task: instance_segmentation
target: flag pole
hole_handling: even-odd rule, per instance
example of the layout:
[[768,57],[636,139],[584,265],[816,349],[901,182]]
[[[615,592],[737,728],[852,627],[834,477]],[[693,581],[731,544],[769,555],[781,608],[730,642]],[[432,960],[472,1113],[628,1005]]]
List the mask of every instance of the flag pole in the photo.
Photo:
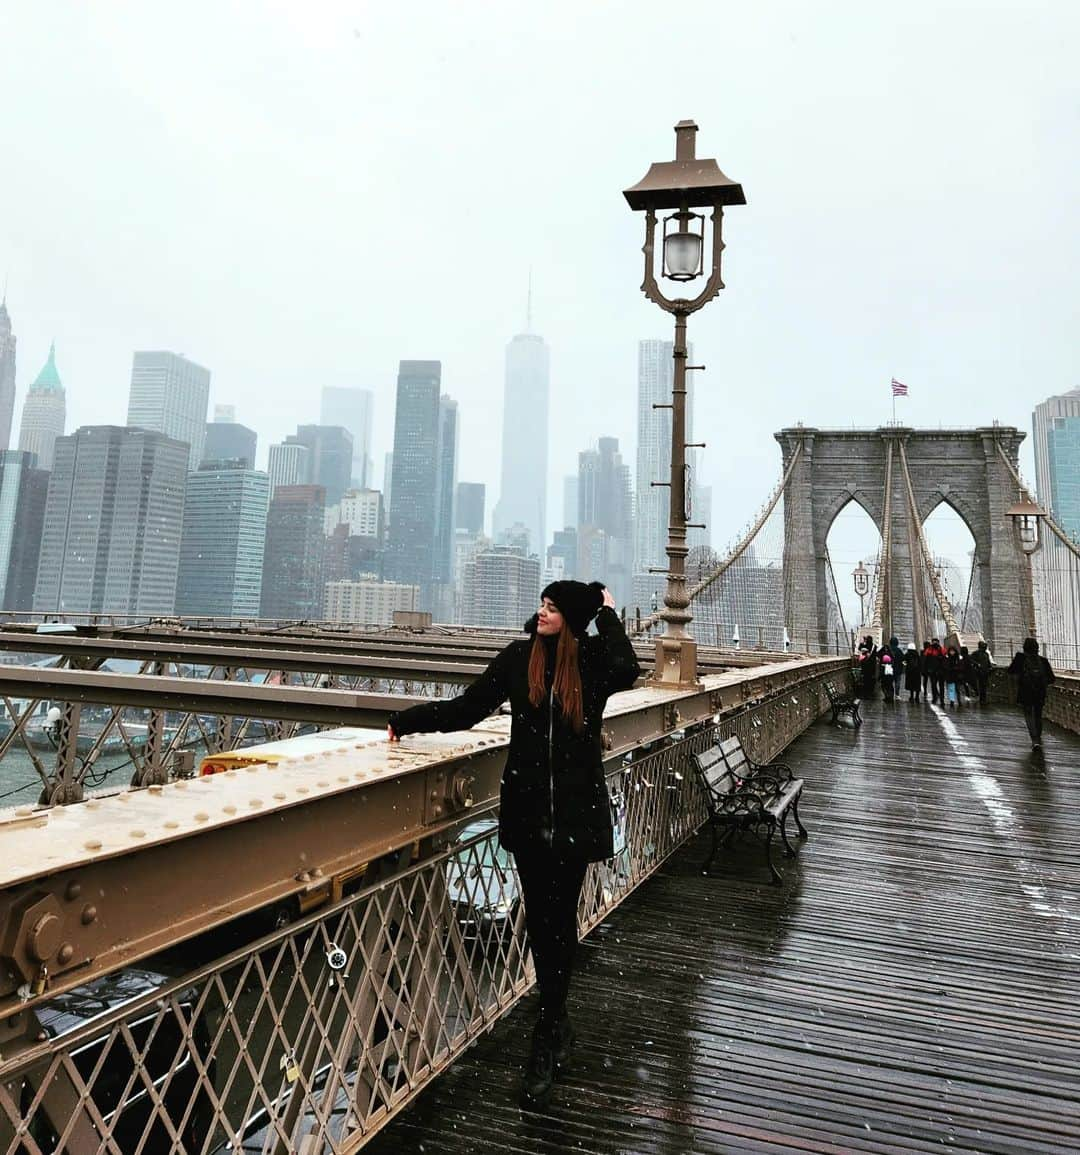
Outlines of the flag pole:
[[890,389],[892,396],[892,422],[895,426],[896,421],[895,414],[895,408],[896,394],[895,390],[890,383]]

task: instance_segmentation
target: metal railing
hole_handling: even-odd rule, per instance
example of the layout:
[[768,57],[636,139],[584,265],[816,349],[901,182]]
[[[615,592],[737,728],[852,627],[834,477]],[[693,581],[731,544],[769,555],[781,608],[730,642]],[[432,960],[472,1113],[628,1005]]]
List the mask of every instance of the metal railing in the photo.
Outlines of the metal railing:
[[[227,1151],[278,1153],[354,1152],[527,992],[533,981],[514,866],[498,859],[493,826],[324,910],[164,985],[147,978],[143,992],[110,1010],[104,994],[91,992],[101,1014],[57,1037],[50,1037],[48,1008],[41,1014],[42,1032],[20,1030],[36,1042],[0,1061],[0,1155],[212,1155]],[[751,756],[763,761],[775,755],[827,709],[823,682],[842,676],[837,663],[817,663],[798,684],[787,684],[754,701],[727,707],[691,734],[680,732],[617,759],[607,775],[624,843],[614,859],[590,866],[578,914],[581,933],[596,925],[701,825],[705,812],[688,758],[718,738],[738,734]],[[76,990],[58,1002],[72,1022]]]

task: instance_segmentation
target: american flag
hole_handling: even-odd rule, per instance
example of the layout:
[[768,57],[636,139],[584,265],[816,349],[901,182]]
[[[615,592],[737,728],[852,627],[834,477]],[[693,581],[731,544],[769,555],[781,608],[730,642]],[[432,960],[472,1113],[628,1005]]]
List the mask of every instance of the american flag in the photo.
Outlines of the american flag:
[[894,397],[899,396],[908,396],[908,387],[893,377],[891,380],[892,394]]

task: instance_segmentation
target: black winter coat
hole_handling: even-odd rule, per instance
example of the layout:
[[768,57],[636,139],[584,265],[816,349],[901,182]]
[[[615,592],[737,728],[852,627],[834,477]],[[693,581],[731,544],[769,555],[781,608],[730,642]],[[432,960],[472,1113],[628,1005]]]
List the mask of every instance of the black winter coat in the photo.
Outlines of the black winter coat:
[[580,638],[579,659],[583,696],[584,727],[579,734],[565,721],[551,690],[555,650],[554,641],[546,643],[548,695],[535,708],[528,698],[528,666],[534,639],[514,641],[496,656],[478,680],[456,698],[419,705],[392,715],[388,723],[397,737],[416,732],[467,730],[491,714],[508,698],[512,708],[510,744],[500,790],[500,843],[510,853],[527,844],[549,843],[559,851],[581,854],[588,861],[600,861],[613,856],[613,833],[609,799],[603,773],[601,734],[604,706],[611,693],[630,688],[642,672],[618,615],[606,606],[596,616],[598,635]]

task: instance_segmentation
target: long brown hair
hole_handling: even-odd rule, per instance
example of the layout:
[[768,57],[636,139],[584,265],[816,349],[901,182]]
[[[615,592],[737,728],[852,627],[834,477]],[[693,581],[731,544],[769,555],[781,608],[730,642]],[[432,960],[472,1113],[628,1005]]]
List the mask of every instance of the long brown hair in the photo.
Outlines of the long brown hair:
[[[564,621],[558,637],[553,684],[554,695],[558,700],[563,715],[576,732],[580,732],[584,725],[582,686],[578,662],[579,646],[577,638]],[[529,700],[534,707],[539,706],[546,694],[545,676],[546,669],[544,644],[537,633],[530,655],[528,670]]]

